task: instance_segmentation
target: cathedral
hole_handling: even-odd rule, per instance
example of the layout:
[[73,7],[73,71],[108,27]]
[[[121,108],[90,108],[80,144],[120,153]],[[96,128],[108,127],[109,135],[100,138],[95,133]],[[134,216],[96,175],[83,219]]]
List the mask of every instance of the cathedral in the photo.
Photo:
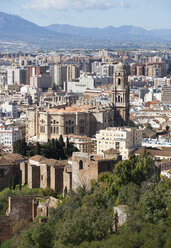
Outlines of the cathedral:
[[129,118],[129,94],[128,75],[126,66],[121,62],[116,65],[114,74],[113,79],[113,86],[111,91],[112,95],[110,107],[104,108],[100,108],[93,106],[89,105],[77,106],[70,106],[62,108],[46,108],[48,109],[29,108],[27,111],[27,128],[26,137],[27,141],[33,141],[46,142],[50,139],[55,138],[59,138],[60,135],[66,135],[70,134],[79,135],[85,135],[89,137],[93,137],[99,131],[108,127],[123,126],[127,126]]

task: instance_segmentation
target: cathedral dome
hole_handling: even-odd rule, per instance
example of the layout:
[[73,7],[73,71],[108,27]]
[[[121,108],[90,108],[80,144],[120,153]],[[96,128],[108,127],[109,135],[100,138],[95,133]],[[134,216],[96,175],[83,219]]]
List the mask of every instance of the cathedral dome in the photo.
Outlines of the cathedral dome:
[[121,62],[119,62],[115,67],[115,72],[122,72],[126,70],[127,70],[127,69],[125,64]]

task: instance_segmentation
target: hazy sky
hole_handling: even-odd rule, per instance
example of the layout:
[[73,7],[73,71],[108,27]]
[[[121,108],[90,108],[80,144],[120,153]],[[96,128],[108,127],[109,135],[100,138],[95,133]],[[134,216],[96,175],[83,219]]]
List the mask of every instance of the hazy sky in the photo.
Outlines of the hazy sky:
[[171,28],[171,0],[0,0],[0,11],[18,15],[28,20],[40,25],[47,25],[56,23],[63,24],[68,24],[80,26],[88,26],[105,27],[110,25],[114,26],[129,25],[133,25],[143,27],[147,29],[158,28]]

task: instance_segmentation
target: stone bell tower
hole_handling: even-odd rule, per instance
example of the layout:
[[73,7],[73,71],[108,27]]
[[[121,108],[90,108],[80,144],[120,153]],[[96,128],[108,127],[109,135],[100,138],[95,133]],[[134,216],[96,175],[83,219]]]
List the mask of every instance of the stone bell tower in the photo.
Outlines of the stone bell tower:
[[113,77],[113,81],[112,98],[112,103],[113,107],[115,110],[115,125],[117,126],[128,125],[129,115],[129,91],[128,78],[128,74],[127,70],[126,65],[121,62],[119,62],[115,67],[115,69]]

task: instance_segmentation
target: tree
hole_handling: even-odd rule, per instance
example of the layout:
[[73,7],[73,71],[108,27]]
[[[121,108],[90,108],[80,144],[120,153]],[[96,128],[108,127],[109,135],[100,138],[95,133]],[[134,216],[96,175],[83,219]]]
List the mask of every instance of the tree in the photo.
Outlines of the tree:
[[59,145],[60,157],[61,159],[65,159],[65,151],[64,153],[65,144],[63,140],[62,134],[61,136],[60,134],[59,141]]
[[67,136],[67,141],[66,141],[64,153],[65,153],[65,157],[67,158],[71,157],[73,152],[78,152],[79,150],[73,145],[75,144],[71,142],[70,143],[68,138]]
[[159,223],[163,220],[165,220],[168,214],[167,213],[167,207],[170,203],[171,205],[171,199],[170,190],[168,184],[164,182],[160,182],[155,186],[147,188],[145,190],[142,194],[140,198],[140,200],[138,204],[138,212],[143,221],[147,222],[154,223],[154,224]]
[[34,150],[34,155],[40,155],[41,153],[41,147],[39,142],[37,142],[35,147]]
[[132,182],[140,186],[143,181],[147,181],[148,179],[154,182],[158,182],[160,179],[160,171],[158,167],[156,166],[152,156],[145,151],[142,155],[138,156],[132,155],[129,160],[122,161],[118,163],[115,167],[114,172],[114,181],[116,189],[119,190],[122,186]]
[[52,242],[52,238],[53,236],[52,231],[49,226],[44,223],[39,224],[39,223],[32,225],[29,229],[22,232],[21,236],[22,238],[18,240],[18,243],[16,247],[21,248],[27,248],[25,247],[32,248],[51,248],[53,247]]
[[100,240],[104,238],[109,237],[113,222],[112,218],[108,215],[106,210],[103,208],[99,209],[95,207],[93,209],[91,206],[83,209],[79,208],[75,210],[71,219],[68,219],[62,223],[57,224],[57,237],[59,237],[55,244],[55,247],[62,247],[59,245],[66,245],[71,244],[71,248],[72,246],[73,245],[78,245],[85,240],[89,241],[90,242],[93,240]]
[[64,140],[63,142],[63,137],[64,136],[60,135],[59,140],[59,145],[62,147],[66,146],[65,145]]
[[23,140],[18,140],[14,142],[13,147],[13,153],[18,153],[22,155],[22,156],[26,156],[26,154],[28,149],[27,142],[26,144],[25,139],[21,139]]

